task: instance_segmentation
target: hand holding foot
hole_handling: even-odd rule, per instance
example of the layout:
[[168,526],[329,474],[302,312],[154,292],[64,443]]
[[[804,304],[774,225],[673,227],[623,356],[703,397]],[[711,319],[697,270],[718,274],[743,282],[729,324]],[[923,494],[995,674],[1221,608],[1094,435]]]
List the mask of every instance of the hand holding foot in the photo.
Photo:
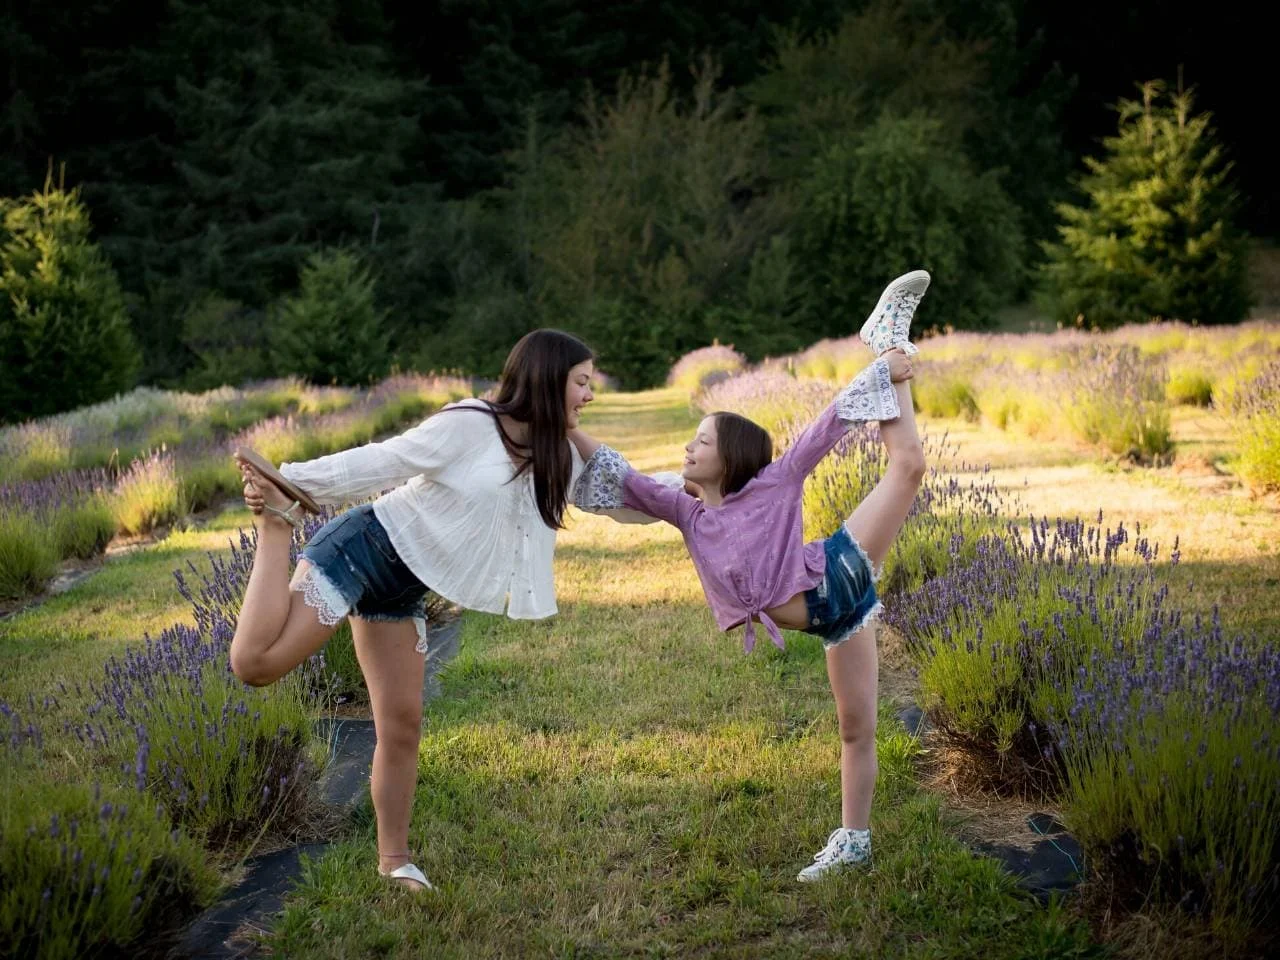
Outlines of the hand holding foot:
[[888,364],[890,372],[890,380],[894,383],[904,382],[913,378],[914,374],[911,360],[901,348],[895,347],[883,354],[883,358]]
[[298,501],[290,499],[272,483],[264,478],[257,470],[243,461],[238,461],[244,481],[244,499],[246,504],[253,513],[260,526],[286,524],[298,530],[302,530],[301,509]]

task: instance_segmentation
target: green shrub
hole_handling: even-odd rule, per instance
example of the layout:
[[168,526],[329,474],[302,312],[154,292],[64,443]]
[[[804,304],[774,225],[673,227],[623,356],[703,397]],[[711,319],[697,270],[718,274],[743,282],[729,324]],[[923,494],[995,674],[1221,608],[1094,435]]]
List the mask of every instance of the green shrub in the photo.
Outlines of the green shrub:
[[47,533],[43,518],[20,510],[0,505],[0,597],[8,599],[26,596],[40,592],[57,571],[60,558]]
[[916,409],[926,417],[977,419],[979,411],[977,402],[971,382],[971,373],[964,365],[955,363],[930,363],[926,362],[915,379],[911,382],[913,399]]
[[54,511],[48,522],[54,550],[59,558],[73,557],[83,559],[95,556],[103,550],[116,532],[116,517],[106,493],[97,493],[85,499],[65,505]]
[[1240,473],[1251,486],[1263,490],[1280,490],[1280,361],[1273,361],[1254,377],[1233,388],[1227,408],[1235,433],[1239,451],[1238,462]]
[[1280,652],[1272,643],[1225,638],[1216,614],[1210,622],[1170,615],[1149,621],[1142,645],[1094,657],[1073,681],[1066,711],[1055,726],[1065,763],[1067,787],[1062,801],[1065,820],[1100,874],[1109,877],[1132,907],[1154,900],[1208,918],[1208,926],[1229,944],[1223,955],[1245,955],[1245,943],[1260,930],[1273,929],[1280,886],[1280,790],[1280,742],[1275,741],[1276,681]]
[[1212,403],[1213,393],[1213,378],[1201,369],[1184,364],[1170,368],[1165,391],[1166,398],[1170,404],[1206,407]]
[[0,953],[4,957],[77,958],[100,955],[137,955],[143,941],[151,941],[189,919],[197,909],[210,901],[219,881],[203,850],[189,838],[173,830],[162,810],[130,790],[93,790],[81,784],[59,781],[28,771],[16,782],[6,785],[0,811]]
[[131,387],[140,357],[130,329],[123,293],[110,264],[90,238],[89,218],[78,192],[54,188],[49,180],[43,190],[21,200],[0,199],[0,368],[0,423],[49,414],[98,401]]
[[1063,417],[1078,438],[1090,444],[1101,446],[1113,454],[1145,462],[1168,454],[1173,448],[1170,418],[1165,391],[1165,375],[1162,363],[1152,358],[1144,358],[1135,347],[1122,345],[1098,345],[1071,350],[1068,380],[1069,397],[1064,404]]
[[0,701],[0,957],[76,958],[101,955],[136,956],[144,939],[152,942],[177,927],[211,899],[219,880],[204,851],[183,834],[173,830],[165,811],[150,798],[119,784],[94,785],[57,775],[45,761],[42,726],[51,714],[47,700],[41,716],[33,700],[30,715],[22,716]]
[[302,270],[297,294],[283,299],[274,311],[269,326],[268,343],[273,366],[279,372],[297,375],[314,384],[366,384],[386,374],[389,362],[385,314],[376,305],[374,278],[356,255],[343,249],[313,254]]
[[[990,766],[988,772],[1002,787],[1054,791],[1063,783],[1060,749],[1048,731],[1069,714],[1072,683],[1096,658],[1144,648],[1150,625],[1160,617],[1165,593],[1156,577],[1155,550],[1146,540],[1133,540],[1124,527],[1102,529],[1100,517],[1097,526],[1074,520],[1032,520],[1029,532],[1012,526],[970,544],[952,541],[952,552],[966,545],[968,558],[920,584],[891,607],[886,620],[904,635],[920,678],[922,703],[940,729],[953,741]],[[1122,548],[1129,542],[1136,565],[1119,563]]]
[[725,346],[715,342],[711,346],[703,347],[686,354],[675,363],[667,377],[667,385],[680,387],[695,395],[703,386],[708,375],[719,375],[716,379],[724,379],[742,371],[746,365],[746,358],[731,346]]

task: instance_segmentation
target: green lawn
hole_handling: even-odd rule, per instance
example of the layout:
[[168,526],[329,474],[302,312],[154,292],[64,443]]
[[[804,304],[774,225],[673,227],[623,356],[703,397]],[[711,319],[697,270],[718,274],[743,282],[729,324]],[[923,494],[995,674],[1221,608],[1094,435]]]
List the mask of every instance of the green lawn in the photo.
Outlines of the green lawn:
[[[821,885],[801,886],[793,876],[839,822],[838,738],[819,642],[794,634],[784,655],[763,647],[744,657],[738,636],[716,632],[677,532],[664,526],[626,527],[596,517],[578,517],[560,540],[557,568],[561,615],[536,625],[468,614],[459,657],[446,670],[443,696],[428,707],[412,840],[420,865],[443,889],[426,900],[388,887],[377,879],[370,825],[312,866],[269,939],[280,955],[325,957],[664,956],[1068,957],[1094,952],[1082,927],[1020,895],[994,863],[972,857],[951,836],[937,800],[916,787],[913,741],[888,714],[881,723],[881,780],[875,817],[876,869]],[[696,418],[678,392],[602,397],[590,411],[588,428],[619,447],[642,469],[671,467]]]
[[[442,696],[428,707],[412,841],[419,863],[442,889],[426,899],[392,888],[376,877],[372,824],[366,810],[345,841],[312,864],[265,940],[276,955],[309,957],[419,956],[1062,957],[1098,955],[1086,929],[1059,906],[1045,908],[1017,892],[1012,878],[963,849],[939,799],[918,786],[916,745],[887,710],[882,717],[874,869],[810,887],[793,878],[839,820],[835,713],[817,640],[792,634],[785,654],[764,645],[744,657],[739,636],[717,632],[678,534],[664,525],[627,526],[575,513],[556,553],[560,616],[536,624],[467,614],[459,656],[446,669]],[[1167,543],[1182,535],[1183,577],[1201,606],[1223,601],[1230,625],[1276,634],[1279,524],[1275,511],[1194,475],[1082,464],[1068,446],[1021,443],[990,428],[956,422],[930,425],[949,430],[963,460],[994,463],[998,482],[1021,499],[1024,511],[1142,521],[1143,533]],[[68,592],[0,623],[0,699],[15,700],[99,676],[104,658],[190,613],[174,587],[171,571],[224,547],[248,513],[236,509],[136,553],[110,560],[102,571]],[[617,446],[642,470],[672,468],[698,416],[679,391],[602,395],[588,412],[587,428]]]

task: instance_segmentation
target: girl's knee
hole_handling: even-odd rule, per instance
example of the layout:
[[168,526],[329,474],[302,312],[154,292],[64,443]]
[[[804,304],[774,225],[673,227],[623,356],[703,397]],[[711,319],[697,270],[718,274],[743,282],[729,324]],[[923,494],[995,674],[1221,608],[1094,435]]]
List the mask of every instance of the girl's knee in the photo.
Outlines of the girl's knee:
[[378,743],[390,749],[416,752],[421,737],[422,711],[421,700],[415,702],[400,704],[375,711],[375,731]]
[[873,711],[869,717],[863,711],[838,711],[838,721],[840,736],[843,744],[854,747],[874,743],[876,731],[876,718]]
[[233,644],[229,656],[231,669],[237,678],[249,686],[260,687],[271,684],[278,678],[269,670],[264,658],[257,653],[236,649]]

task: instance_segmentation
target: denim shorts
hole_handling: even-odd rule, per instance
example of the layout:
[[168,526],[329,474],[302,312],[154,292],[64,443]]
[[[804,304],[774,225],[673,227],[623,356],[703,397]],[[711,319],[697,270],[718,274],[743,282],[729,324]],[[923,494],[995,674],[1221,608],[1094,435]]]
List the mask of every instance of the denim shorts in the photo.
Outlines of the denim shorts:
[[821,637],[825,649],[836,646],[877,617],[883,611],[875,590],[875,575],[866,553],[843,525],[823,542],[826,560],[823,581],[805,593],[809,625],[802,631]]
[[350,615],[369,620],[395,621],[413,619],[418,629],[420,652],[424,652],[426,623],[423,603],[428,589],[402,561],[369,503],[350,510],[330,520],[308,541],[301,554],[309,563],[300,565],[291,584],[292,589],[303,593],[306,604],[316,610],[321,623],[334,626],[345,616]]

